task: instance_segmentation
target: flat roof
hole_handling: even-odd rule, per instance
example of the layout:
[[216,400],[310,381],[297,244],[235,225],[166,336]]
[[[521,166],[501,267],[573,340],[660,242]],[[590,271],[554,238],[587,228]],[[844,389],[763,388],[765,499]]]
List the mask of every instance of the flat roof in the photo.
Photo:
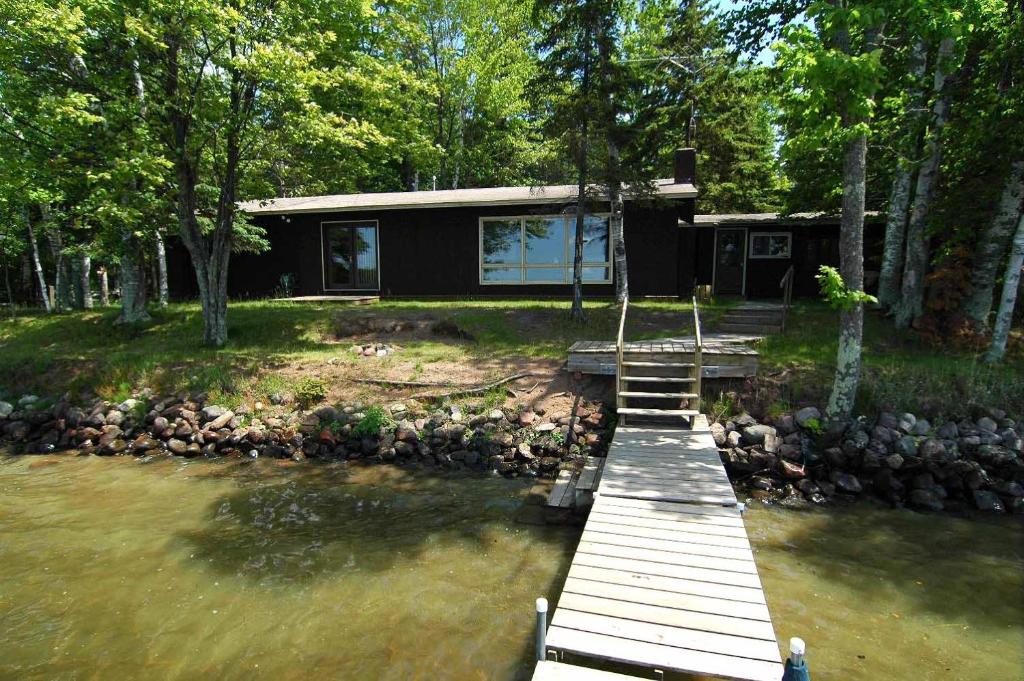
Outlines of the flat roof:
[[[252,215],[267,214],[285,214],[421,208],[437,208],[471,206],[496,206],[553,203],[563,203],[576,200],[578,185],[552,185],[531,187],[503,187],[404,192],[368,193],[273,199],[243,202],[239,204],[244,212]],[[676,183],[671,179],[655,180],[657,196],[667,199],[682,199],[695,198],[698,194],[697,188],[691,183]]]
[[[755,226],[760,225],[771,226],[815,224],[838,224],[842,216],[821,212],[799,212],[786,215],[778,213],[747,213],[725,214],[699,214],[694,216],[693,225],[700,227],[727,226]],[[881,218],[882,213],[878,211],[865,211],[865,219],[875,220]]]

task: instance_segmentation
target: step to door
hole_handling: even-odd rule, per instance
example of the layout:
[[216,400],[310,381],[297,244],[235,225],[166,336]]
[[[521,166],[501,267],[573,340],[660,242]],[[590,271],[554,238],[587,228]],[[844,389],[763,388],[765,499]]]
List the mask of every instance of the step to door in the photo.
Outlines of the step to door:
[[744,334],[762,334],[781,333],[782,329],[781,324],[762,324],[740,323],[718,323],[716,330],[717,332]]
[[619,396],[627,398],[659,398],[667,399],[671,398],[688,399],[699,397],[696,393],[653,392],[627,391],[620,391]]
[[638,376],[622,375],[620,381],[654,383],[692,383],[697,380],[693,377],[656,376]]
[[619,414],[640,416],[659,417],[693,417],[699,415],[700,411],[688,409],[657,409],[647,408],[621,407],[616,410]]
[[624,360],[622,363],[623,366],[632,367],[666,368],[694,368],[696,364],[690,363],[666,362],[638,361],[633,360]]

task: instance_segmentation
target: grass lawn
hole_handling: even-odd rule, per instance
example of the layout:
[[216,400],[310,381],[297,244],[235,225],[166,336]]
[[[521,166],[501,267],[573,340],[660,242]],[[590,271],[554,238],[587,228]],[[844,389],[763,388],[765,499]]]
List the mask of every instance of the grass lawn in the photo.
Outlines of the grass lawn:
[[[230,344],[218,351],[202,346],[200,307],[194,303],[174,304],[164,310],[153,310],[153,322],[137,328],[115,327],[116,308],[58,315],[28,314],[0,322],[0,396],[32,392],[53,398],[65,392],[93,392],[109,399],[122,399],[138,389],[203,391],[228,404],[288,391],[307,376],[322,378],[333,387],[332,399],[390,399],[395,395],[352,379],[377,378],[465,383],[483,381],[526,368],[556,374],[574,340],[615,338],[619,310],[612,302],[587,303],[587,323],[581,327],[566,320],[567,301],[479,300],[475,301],[386,301],[368,306],[255,301],[231,303],[229,314]],[[927,345],[913,334],[897,334],[886,319],[868,314],[866,329],[865,376],[861,405],[865,411],[883,406],[933,413],[964,408],[998,406],[1017,414],[1024,413],[1024,367],[1018,338],[1009,361],[995,368],[980,363],[972,353]],[[769,338],[759,345],[764,376],[753,384],[755,399],[782,407],[827,398],[836,352],[837,314],[820,303],[800,303],[793,309],[786,334]],[[627,337],[636,339],[692,333],[690,304],[679,302],[642,301],[631,304]],[[380,341],[399,346],[394,356],[362,359],[348,350],[358,341]],[[367,331],[366,320],[422,321],[417,329],[388,333]],[[440,337],[426,329],[432,320],[448,320],[471,338]],[[729,302],[702,305],[702,321],[710,328]]]

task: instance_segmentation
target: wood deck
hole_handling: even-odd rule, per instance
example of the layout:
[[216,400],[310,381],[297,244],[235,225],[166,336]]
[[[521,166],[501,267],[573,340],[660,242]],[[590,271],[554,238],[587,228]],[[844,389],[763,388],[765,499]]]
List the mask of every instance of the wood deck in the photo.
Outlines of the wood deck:
[[[759,353],[745,344],[762,338],[758,336],[727,334],[709,334],[703,338],[702,347],[703,362],[702,373],[703,378],[746,377],[757,375]],[[616,366],[616,349],[614,341],[577,341],[569,348],[567,368],[571,371],[579,371],[583,373],[606,375],[615,375]],[[623,347],[624,354],[634,357],[649,354],[652,358],[693,354],[695,346],[694,338],[671,338],[641,341],[627,341]]]
[[[549,650],[642,667],[749,681],[779,681],[783,670],[778,646],[739,508],[709,431],[704,430],[622,427],[616,431],[588,519],[546,636]],[[556,669],[539,664],[535,679],[581,680],[598,677],[589,669],[560,664]]]

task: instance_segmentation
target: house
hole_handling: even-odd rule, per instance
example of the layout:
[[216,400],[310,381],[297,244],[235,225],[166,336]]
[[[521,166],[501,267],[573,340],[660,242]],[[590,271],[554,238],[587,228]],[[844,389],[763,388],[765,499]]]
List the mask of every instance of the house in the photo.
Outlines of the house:
[[[294,296],[376,294],[387,296],[568,296],[572,286],[577,186],[558,186],[484,188],[286,198],[242,204],[251,221],[265,229],[272,248],[261,254],[233,254],[229,272],[228,294],[235,299],[272,296],[286,274],[294,278]],[[674,178],[656,181],[652,196],[624,200],[623,223],[631,288],[641,295],[678,296],[692,289],[694,273],[683,256],[689,245],[679,223],[692,224],[696,195],[694,149],[677,152]],[[594,211],[586,217],[583,280],[588,298],[614,295],[613,260],[608,220],[608,202],[597,200]],[[182,298],[196,297],[196,287],[186,251],[179,244],[168,256],[172,295]]]
[[[815,278],[821,265],[839,266],[839,217],[817,213],[797,213],[786,215],[775,213],[731,214],[696,215],[692,223],[680,223],[680,230],[695,232],[695,248],[685,255],[691,259],[697,285],[709,285],[714,295],[734,295],[749,298],[780,298],[780,280],[792,265],[794,271],[793,294],[799,297],[813,297],[819,295],[819,287]],[[868,212],[865,221],[865,288],[871,292],[876,288],[884,237],[884,218],[879,212]]]
[[[233,254],[227,291],[232,298],[260,298],[281,293],[283,279],[291,283],[290,296],[377,295],[396,297],[508,297],[569,296],[572,285],[577,187],[572,185],[355,194],[277,199],[241,204],[253,223],[265,229],[271,248],[267,252]],[[687,297],[697,285],[711,285],[716,294],[769,298],[779,296],[778,282],[791,264],[795,270],[795,295],[817,295],[815,275],[820,264],[838,264],[838,218],[818,215],[695,215],[695,150],[685,149],[676,152],[674,178],[657,180],[650,196],[625,198],[622,216],[631,296]],[[585,220],[583,280],[586,298],[609,297],[614,294],[613,259],[607,200],[597,198]],[[195,298],[198,290],[186,251],[176,243],[168,251],[170,290],[175,298]]]

